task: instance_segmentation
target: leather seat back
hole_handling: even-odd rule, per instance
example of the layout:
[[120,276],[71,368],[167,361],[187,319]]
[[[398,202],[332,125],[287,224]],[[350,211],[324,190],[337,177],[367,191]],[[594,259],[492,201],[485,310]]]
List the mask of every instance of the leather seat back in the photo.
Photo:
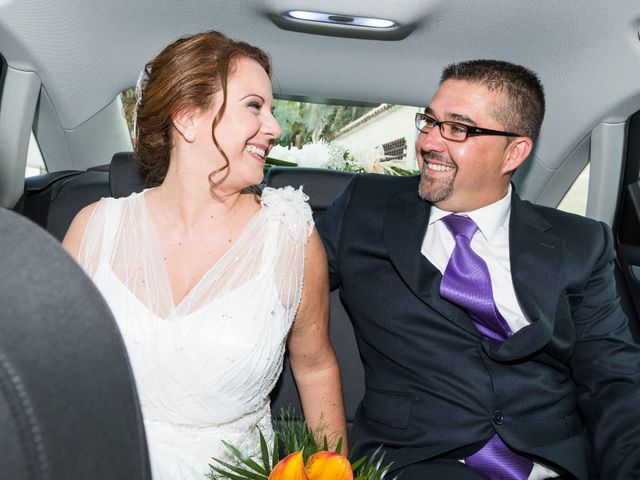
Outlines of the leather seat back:
[[0,248],[5,254],[0,256],[0,423],[0,476],[14,480],[117,479],[122,478],[151,479],[143,423],[133,378],[124,345],[109,309],[92,283],[73,259],[66,254],[56,240],[27,219],[12,212],[0,209]]
[[105,197],[123,197],[135,192],[141,191],[144,187],[141,168],[135,157],[133,152],[122,152],[114,155],[110,164],[94,167],[84,172],[76,171],[57,172],[25,179],[25,193],[16,206],[14,210],[28,217],[47,230],[58,240],[62,240],[72,220],[82,208]]

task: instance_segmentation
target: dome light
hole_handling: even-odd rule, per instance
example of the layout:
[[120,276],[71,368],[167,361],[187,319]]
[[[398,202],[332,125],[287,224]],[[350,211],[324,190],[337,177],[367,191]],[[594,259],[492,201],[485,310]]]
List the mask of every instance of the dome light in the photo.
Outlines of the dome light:
[[380,29],[395,27],[396,23],[390,20],[366,17],[327,13],[298,10],[286,12],[289,17],[299,20],[326,23],[336,25],[340,25]]

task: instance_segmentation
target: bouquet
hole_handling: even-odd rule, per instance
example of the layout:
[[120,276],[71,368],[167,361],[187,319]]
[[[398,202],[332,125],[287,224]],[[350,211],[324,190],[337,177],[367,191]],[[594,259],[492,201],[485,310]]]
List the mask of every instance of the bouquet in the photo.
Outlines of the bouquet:
[[375,173],[404,176],[417,175],[418,171],[408,168],[404,161],[387,160],[382,147],[366,148],[354,151],[337,142],[328,142],[321,139],[315,142],[305,144],[300,149],[296,148],[289,149],[279,146],[274,146],[265,162],[265,173],[272,166],[298,166],[347,171],[358,173]]
[[383,465],[384,454],[378,449],[368,457],[362,457],[352,463],[349,458],[341,454],[342,446],[342,439],[338,440],[334,449],[330,450],[328,438],[322,434],[323,441],[319,444],[316,440],[322,432],[313,433],[303,420],[296,418],[288,412],[282,411],[280,425],[274,428],[274,444],[270,447],[261,432],[259,432],[261,455],[259,459],[246,458],[238,448],[225,442],[226,446],[234,458],[235,464],[213,458],[214,464],[210,464],[211,473],[207,476],[213,480],[384,480],[392,464]]

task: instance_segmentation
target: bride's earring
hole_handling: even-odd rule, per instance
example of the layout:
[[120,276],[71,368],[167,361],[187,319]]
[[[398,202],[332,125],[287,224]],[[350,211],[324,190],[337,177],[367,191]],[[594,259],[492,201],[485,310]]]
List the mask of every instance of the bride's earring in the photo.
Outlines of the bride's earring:
[[187,141],[190,142],[194,141],[193,140],[193,135],[192,131],[189,130],[185,132],[185,136]]

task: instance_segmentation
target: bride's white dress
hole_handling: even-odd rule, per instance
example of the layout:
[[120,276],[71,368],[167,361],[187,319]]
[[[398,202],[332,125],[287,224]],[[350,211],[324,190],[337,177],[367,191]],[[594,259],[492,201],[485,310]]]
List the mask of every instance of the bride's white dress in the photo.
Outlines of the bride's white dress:
[[81,246],[79,261],[95,282],[112,310],[124,338],[136,382],[144,420],[154,480],[201,479],[208,473],[212,457],[230,460],[222,439],[237,446],[249,456],[259,453],[258,427],[269,441],[273,436],[268,396],[281,371],[286,338],[301,297],[303,274],[304,247],[313,227],[312,214],[302,190],[286,187],[282,189],[264,188],[261,199],[262,206],[224,256],[214,264],[180,303],[175,305],[155,230],[147,209],[143,192],[121,199],[102,199],[91,217]]

